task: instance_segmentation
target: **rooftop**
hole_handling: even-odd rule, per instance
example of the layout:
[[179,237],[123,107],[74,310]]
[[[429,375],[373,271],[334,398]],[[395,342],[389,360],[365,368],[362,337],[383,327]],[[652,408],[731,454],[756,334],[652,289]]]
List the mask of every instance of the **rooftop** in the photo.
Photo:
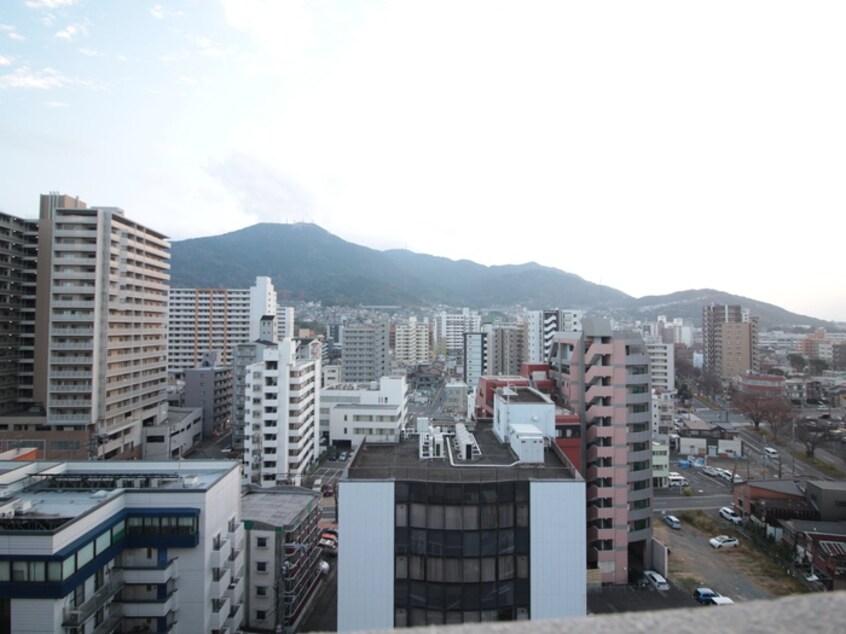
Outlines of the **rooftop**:
[[54,530],[66,523],[121,495],[131,492],[142,491],[146,494],[153,492],[198,491],[207,490],[232,470],[240,468],[240,462],[220,461],[143,462],[139,461],[91,462],[41,462],[9,461],[0,463],[0,509],[13,512],[11,516],[0,518],[0,532],[11,530]]
[[502,480],[582,480],[579,475],[555,443],[544,449],[544,464],[521,464],[508,446],[499,443],[493,432],[490,424],[476,423],[475,436],[482,455],[478,460],[464,462],[457,459],[451,445],[451,437],[446,438],[447,454],[446,458],[419,459],[419,437],[412,436],[395,444],[362,444],[356,453],[348,470],[349,480],[397,480],[475,482],[488,482]]
[[526,386],[509,386],[497,388],[496,394],[504,398],[510,403],[552,403],[548,397],[534,389]]
[[318,504],[321,496],[307,489],[295,487],[257,488],[251,487],[250,491],[242,497],[242,506],[241,517],[246,522],[255,522],[263,525],[255,528],[266,528],[270,529],[295,525],[303,514]]

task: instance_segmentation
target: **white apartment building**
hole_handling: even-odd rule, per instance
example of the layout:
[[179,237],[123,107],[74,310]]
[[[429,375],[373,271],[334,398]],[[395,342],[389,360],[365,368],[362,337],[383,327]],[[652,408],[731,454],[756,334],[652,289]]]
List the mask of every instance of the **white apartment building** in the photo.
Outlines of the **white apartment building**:
[[480,377],[489,374],[487,358],[488,351],[487,346],[488,333],[480,332],[464,333],[464,379],[469,388],[473,393],[476,390]]
[[244,557],[244,527],[241,521],[240,464],[227,461],[155,462],[124,461],[18,462],[0,462],[0,487],[6,492],[0,506],[0,528],[4,535],[0,548],[0,630],[19,634],[123,632],[238,632],[243,621]]
[[532,363],[544,363],[548,362],[554,334],[561,331],[577,331],[581,330],[583,311],[571,309],[548,309],[540,311],[526,311],[523,318],[526,329],[527,351],[527,362]]
[[653,389],[652,392],[652,405],[651,410],[653,439],[660,437],[666,437],[673,432],[673,422],[675,415],[674,392],[663,392]]
[[261,349],[261,360],[246,367],[244,386],[245,391],[244,410],[244,480],[268,487],[289,483],[299,486],[303,476],[318,455],[320,395],[319,385],[321,357],[319,341],[312,340],[305,342],[288,339],[269,345]]
[[432,360],[431,329],[427,322],[419,323],[416,317],[411,317],[404,323],[397,324],[395,328],[395,334],[394,357],[396,361],[406,365],[417,365],[427,363]]
[[[268,315],[277,316],[277,295],[269,277],[259,277],[250,289],[198,289],[184,288],[170,289],[168,300],[168,370],[179,371],[199,366],[206,351],[218,351],[221,365],[232,364],[233,349],[237,344],[255,341],[261,336],[260,329],[261,318]],[[285,327],[293,330],[293,317]]]
[[650,360],[650,375],[652,388],[661,391],[675,391],[675,351],[674,344],[653,342],[645,342],[645,348]]
[[479,332],[481,328],[481,315],[477,312],[465,307],[461,313],[448,313],[444,310],[436,316],[436,322],[435,339],[439,352],[448,353],[461,351],[464,344],[463,335],[472,332]]
[[405,376],[381,377],[378,382],[362,383],[339,383],[328,385],[320,391],[320,433],[329,443],[356,446],[360,444],[365,435],[369,442],[385,441],[387,437],[398,437],[405,428],[408,418],[408,388]]
[[293,307],[287,307],[278,305],[276,310],[277,322],[277,340],[281,340],[287,338],[294,338],[299,335],[295,331],[295,312]]

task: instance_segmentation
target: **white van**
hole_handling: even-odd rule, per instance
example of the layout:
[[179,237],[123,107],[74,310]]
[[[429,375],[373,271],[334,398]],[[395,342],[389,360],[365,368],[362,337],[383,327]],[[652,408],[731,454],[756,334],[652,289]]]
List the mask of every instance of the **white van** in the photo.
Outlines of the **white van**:
[[763,451],[763,455],[768,458],[775,459],[779,458],[779,452],[775,449],[771,447],[764,447]]
[[671,472],[668,477],[668,483],[670,487],[685,487],[689,484],[688,480],[679,474],[680,473]]

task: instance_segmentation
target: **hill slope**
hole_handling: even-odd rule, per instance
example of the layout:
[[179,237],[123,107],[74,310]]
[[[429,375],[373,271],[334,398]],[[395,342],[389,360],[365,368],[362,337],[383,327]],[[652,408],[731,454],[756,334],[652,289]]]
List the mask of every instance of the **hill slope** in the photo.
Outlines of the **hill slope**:
[[398,305],[410,307],[443,304],[476,308],[519,305],[532,309],[557,307],[589,310],[610,316],[654,319],[659,315],[684,318],[700,323],[702,305],[712,303],[742,304],[759,316],[762,328],[800,324],[831,327],[830,322],[792,313],[774,305],[710,289],[680,291],[669,295],[634,298],[616,289],[592,283],[576,275],[534,263],[488,267],[466,260],[458,261],[400,250],[379,251],[344,241],[316,225],[304,223],[290,224],[262,223],[223,235],[172,242],[171,287],[204,288],[249,288],[258,276],[271,276],[281,301],[313,300],[329,305]]

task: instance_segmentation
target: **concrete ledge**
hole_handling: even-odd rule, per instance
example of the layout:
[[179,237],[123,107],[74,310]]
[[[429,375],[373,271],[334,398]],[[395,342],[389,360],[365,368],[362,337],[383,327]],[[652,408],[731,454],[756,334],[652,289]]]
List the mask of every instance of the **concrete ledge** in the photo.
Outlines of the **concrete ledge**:
[[438,632],[446,634],[666,634],[843,634],[846,630],[846,591],[799,595],[772,600],[753,601],[722,607],[699,607],[684,609],[626,613],[588,617],[569,620],[532,621],[504,623],[489,623],[468,625],[419,627],[397,630],[411,634],[432,634]]

